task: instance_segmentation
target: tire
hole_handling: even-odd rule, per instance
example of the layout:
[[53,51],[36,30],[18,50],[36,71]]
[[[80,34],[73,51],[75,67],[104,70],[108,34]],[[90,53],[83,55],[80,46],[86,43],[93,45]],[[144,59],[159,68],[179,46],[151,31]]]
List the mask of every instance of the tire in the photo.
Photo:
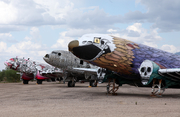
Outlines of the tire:
[[42,84],[42,80],[37,80],[37,84]]
[[95,80],[90,80],[89,85],[92,87],[97,87],[97,84]]
[[74,83],[71,81],[68,82],[68,87],[75,87],[75,81]]
[[28,84],[29,81],[27,80],[23,80],[23,84]]
[[54,82],[57,80],[55,78],[51,78],[51,81]]
[[51,82],[51,80],[49,79],[47,79],[47,82]]

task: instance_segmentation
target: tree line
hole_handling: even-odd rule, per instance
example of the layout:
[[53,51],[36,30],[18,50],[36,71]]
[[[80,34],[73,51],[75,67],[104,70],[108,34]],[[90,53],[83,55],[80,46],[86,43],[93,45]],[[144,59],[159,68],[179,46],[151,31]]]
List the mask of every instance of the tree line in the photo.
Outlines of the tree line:
[[21,75],[17,74],[17,71],[9,69],[4,70],[0,71],[0,82],[5,82],[3,83],[8,82],[20,82],[20,76]]

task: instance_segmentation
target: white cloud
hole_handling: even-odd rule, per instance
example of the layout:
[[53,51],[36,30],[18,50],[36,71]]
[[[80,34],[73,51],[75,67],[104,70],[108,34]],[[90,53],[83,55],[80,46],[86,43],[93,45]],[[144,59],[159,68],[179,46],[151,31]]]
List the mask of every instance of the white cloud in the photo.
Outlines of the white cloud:
[[68,43],[73,40],[74,40],[74,38],[68,37],[66,36],[67,32],[65,31],[66,32],[61,32],[60,35],[59,39],[57,40],[56,44],[52,45],[51,48],[55,48],[59,50],[68,50]]
[[37,43],[34,43],[30,41],[23,41],[21,42],[17,44],[16,44],[19,49],[24,50],[37,50],[41,48],[41,45]]
[[[41,50],[42,48],[42,46],[40,44],[31,42],[32,41],[21,41],[21,42],[14,44],[9,47],[6,48],[5,52],[6,52],[12,55],[17,55],[15,56],[20,55],[28,55],[29,53],[29,51],[37,51],[37,52]],[[38,55],[37,53],[36,55]]]
[[[69,0],[63,1],[65,0],[53,0],[49,1],[37,0],[31,1],[17,0],[19,1],[14,1],[2,2],[2,7],[5,3],[5,6],[12,6],[13,8],[11,13],[13,17],[14,16],[9,22],[8,19],[10,18],[5,16],[10,16],[3,13],[1,17],[6,18],[1,22],[2,26],[0,26],[0,31],[2,29],[1,28],[11,30],[20,30],[27,26],[27,27],[32,26],[53,25],[59,25],[64,26],[67,28],[76,28],[80,29],[95,28],[106,28],[110,29],[110,25],[111,26],[116,23],[121,22],[121,16],[112,16],[105,12],[97,6],[92,6],[85,8],[76,8],[74,5],[75,1]],[[0,13],[2,10],[2,12],[6,10],[7,9],[3,7],[0,9]]]
[[139,4],[144,5],[147,11],[144,14],[143,11],[131,11],[125,14],[123,21],[130,22],[144,22],[153,23],[152,27],[160,29],[160,31],[166,32],[175,31],[180,31],[180,17],[179,13],[180,9],[180,1],[178,0],[136,0],[136,3],[141,3]]
[[17,56],[25,54],[27,54],[25,50],[18,49],[20,48],[15,44],[16,45],[11,45],[11,46],[7,48],[5,52],[8,54],[10,54],[12,56]]
[[33,39],[37,39],[41,37],[40,34],[39,29],[36,27],[32,27],[30,31],[31,36],[32,34]]
[[25,40],[30,41],[32,40],[32,38],[27,36],[26,35]]
[[173,45],[166,45],[168,44],[164,45],[160,48],[163,50],[168,52],[175,53],[180,51],[178,48]]
[[128,30],[128,32],[132,31],[140,33],[142,32],[146,32],[145,31],[142,27],[142,24],[140,23],[135,23],[132,25],[127,27],[126,30]]
[[64,18],[67,14],[68,16],[68,11],[69,11],[73,10],[74,4],[68,0],[53,0],[49,1],[39,0],[34,0],[35,2],[39,4],[38,6],[37,4],[37,8],[45,9],[47,11],[43,13],[43,15],[48,14],[56,19],[56,20]]
[[102,33],[106,32],[106,29],[100,28],[88,28],[86,29],[70,29],[67,31],[66,32],[65,36],[68,37],[80,37],[85,34],[94,33]]
[[107,32],[112,33],[117,32],[117,30],[112,29],[108,29]]
[[14,7],[13,4],[9,3],[9,4],[2,1],[0,1],[0,13],[1,11],[0,16],[0,24],[9,24],[14,22],[14,20],[17,20],[17,16],[18,12],[17,8]]
[[151,47],[158,48],[158,45],[154,42],[143,42],[143,44]]
[[0,42],[0,52],[4,52],[6,50],[7,46],[7,44],[3,42]]
[[4,40],[12,38],[12,35],[9,33],[0,33],[0,40]]
[[154,43],[158,43],[156,42],[162,40],[162,37],[159,36],[157,32],[158,29],[148,30],[144,28],[143,28],[141,23],[135,23],[132,25],[127,27],[126,30],[122,31],[119,35],[120,37],[131,40],[132,41],[145,44],[153,47],[157,47],[158,46]]

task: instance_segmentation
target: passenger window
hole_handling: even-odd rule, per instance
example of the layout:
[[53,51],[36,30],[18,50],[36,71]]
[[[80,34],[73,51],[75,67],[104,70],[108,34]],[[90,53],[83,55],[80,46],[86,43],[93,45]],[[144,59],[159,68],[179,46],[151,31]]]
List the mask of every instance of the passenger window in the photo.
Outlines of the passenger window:
[[61,53],[58,53],[58,56],[61,56]]
[[83,65],[83,60],[80,60],[80,64]]

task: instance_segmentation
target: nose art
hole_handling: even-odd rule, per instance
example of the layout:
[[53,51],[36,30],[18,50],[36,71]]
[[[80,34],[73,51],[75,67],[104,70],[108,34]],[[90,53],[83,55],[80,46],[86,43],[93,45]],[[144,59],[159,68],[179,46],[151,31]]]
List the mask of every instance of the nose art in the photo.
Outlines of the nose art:
[[71,41],[68,45],[68,47],[69,51],[73,52],[73,48],[76,47],[80,46],[79,45],[79,41],[78,40],[75,40]]

